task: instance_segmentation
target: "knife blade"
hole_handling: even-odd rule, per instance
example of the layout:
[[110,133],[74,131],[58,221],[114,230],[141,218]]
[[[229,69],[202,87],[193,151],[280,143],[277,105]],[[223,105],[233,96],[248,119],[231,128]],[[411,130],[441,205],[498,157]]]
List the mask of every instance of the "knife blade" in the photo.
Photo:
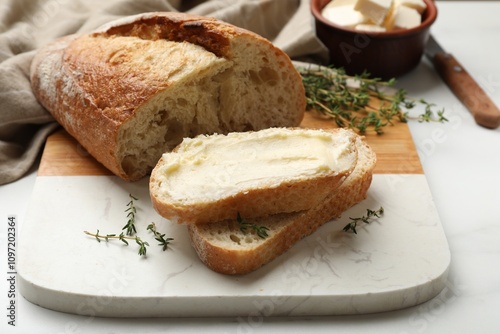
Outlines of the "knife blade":
[[437,42],[431,34],[425,48],[425,54],[432,62],[437,72],[446,84],[456,96],[467,108],[473,116],[477,124],[490,129],[494,129],[500,126],[500,111],[494,103],[486,93],[453,55],[445,51]]

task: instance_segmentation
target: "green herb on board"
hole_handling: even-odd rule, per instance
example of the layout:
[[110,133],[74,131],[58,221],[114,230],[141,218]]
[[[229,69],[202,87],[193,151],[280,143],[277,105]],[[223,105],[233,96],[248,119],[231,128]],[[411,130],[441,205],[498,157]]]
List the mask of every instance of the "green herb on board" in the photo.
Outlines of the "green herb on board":
[[135,240],[138,245],[139,245],[139,249],[138,254],[142,256],[146,256],[148,243],[143,241],[140,237],[136,236],[126,236],[123,232],[118,235],[114,234],[109,234],[103,235],[99,234],[99,230],[98,229],[96,233],[92,233],[87,231],[84,231],[85,234],[95,237],[98,242],[101,242],[101,240],[105,240],[107,242],[111,239],[117,239],[121,241],[126,245],[128,246],[129,244],[127,240]]
[[173,240],[175,239],[171,238],[165,238],[165,234],[162,234],[157,231],[155,223],[150,223],[152,224],[148,225],[147,230],[149,230],[154,234],[155,238],[159,243],[158,245],[162,246],[163,251],[164,251],[168,248],[168,244]]
[[343,231],[348,232],[352,232],[357,235],[357,231],[356,228],[358,224],[362,222],[363,223],[368,224],[372,221],[377,218],[379,218],[384,214],[384,210],[382,206],[377,210],[375,210],[367,209],[367,214],[364,216],[358,218],[354,218],[350,217],[348,218],[352,221],[346,225],[343,229]]
[[[386,89],[394,86],[396,82],[394,78],[387,81],[376,78],[370,78],[369,72],[354,76],[347,75],[343,69],[317,66],[314,70],[312,66],[308,68],[298,66],[298,70],[302,77],[307,103],[307,110],[314,110],[326,117],[330,118],[340,127],[347,127],[358,130],[361,134],[371,131],[381,135],[385,127],[397,121],[406,122],[410,119],[414,119],[420,122],[444,122],[448,121],[444,115],[444,109],[435,110],[435,105],[422,99],[412,99],[407,96],[407,92],[402,89]],[[423,114],[416,116],[410,116],[407,110],[415,108],[418,104],[426,107]]]
[[[129,245],[129,240],[134,240],[139,247],[138,254],[141,256],[146,256],[149,243],[143,240],[138,236],[134,236],[137,232],[135,221],[137,211],[134,202],[139,199],[129,194],[130,200],[127,204],[127,208],[124,212],[128,212],[127,216],[128,220],[126,225],[122,228],[122,232],[119,234],[100,234],[99,230],[98,228],[95,234],[84,230],[84,234],[94,237],[98,242],[105,241],[107,242],[113,239],[120,240],[127,246]],[[168,248],[168,246],[173,239],[174,238],[165,238],[165,234],[158,233],[155,223],[148,224],[147,230],[153,232],[155,238],[164,251]]]
[[132,236],[136,233],[137,233],[135,225],[135,222],[136,208],[134,204],[134,200],[139,200],[130,194],[129,195],[130,201],[128,202],[126,211],[124,212],[128,212],[127,215],[128,220],[126,225],[122,228],[122,230],[126,230],[126,235]]

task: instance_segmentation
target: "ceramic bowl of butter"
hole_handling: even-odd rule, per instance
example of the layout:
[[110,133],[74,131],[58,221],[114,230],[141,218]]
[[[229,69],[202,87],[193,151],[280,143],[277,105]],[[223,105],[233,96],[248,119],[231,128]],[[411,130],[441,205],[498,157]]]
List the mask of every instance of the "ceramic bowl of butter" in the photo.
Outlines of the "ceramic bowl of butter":
[[373,77],[388,79],[398,77],[407,73],[414,69],[421,60],[425,45],[428,39],[430,28],[437,18],[437,9],[435,3],[431,0],[311,0],[311,10],[315,23],[316,35],[330,51],[329,64],[339,68],[344,68],[347,74],[353,75],[360,74],[366,71]]

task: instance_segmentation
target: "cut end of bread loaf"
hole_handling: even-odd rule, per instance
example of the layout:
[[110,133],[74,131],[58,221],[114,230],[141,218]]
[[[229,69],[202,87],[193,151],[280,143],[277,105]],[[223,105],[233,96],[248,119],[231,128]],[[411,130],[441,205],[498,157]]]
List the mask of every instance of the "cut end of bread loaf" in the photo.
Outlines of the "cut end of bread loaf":
[[212,270],[219,273],[231,275],[241,275],[254,271],[278,257],[303,238],[315,232],[321,225],[341,216],[344,211],[365,199],[371,183],[373,171],[376,163],[376,157],[374,151],[358,136],[355,143],[359,154],[355,169],[338,189],[333,189],[321,203],[311,209],[293,213],[281,214],[244,220],[248,223],[261,227],[266,227],[268,236],[264,238],[257,236],[254,230],[248,229],[242,232],[240,223],[236,219],[207,224],[192,224],[188,226],[191,242],[201,261]]
[[172,149],[185,138],[203,134],[256,130],[272,127],[287,127],[300,125],[305,109],[305,96],[301,78],[286,54],[258,35],[217,20],[180,13],[147,13],[111,23],[90,34],[64,40],[64,46],[58,41],[41,50],[35,58],[31,73],[33,90],[40,101],[68,131],[98,160],[116,174],[127,180],[136,180],[149,173],[163,153]]
[[235,132],[224,135],[201,136],[191,139],[186,139],[172,152],[164,154],[152,173],[150,181],[150,192],[154,207],[163,217],[182,223],[194,224],[208,223],[225,219],[233,219],[239,214],[246,218],[259,217],[279,213],[300,211],[311,208],[321,202],[331,190],[339,186],[355,167],[357,158],[355,140],[356,136],[351,130],[337,129],[329,131],[298,128],[271,128],[265,130],[246,132]]

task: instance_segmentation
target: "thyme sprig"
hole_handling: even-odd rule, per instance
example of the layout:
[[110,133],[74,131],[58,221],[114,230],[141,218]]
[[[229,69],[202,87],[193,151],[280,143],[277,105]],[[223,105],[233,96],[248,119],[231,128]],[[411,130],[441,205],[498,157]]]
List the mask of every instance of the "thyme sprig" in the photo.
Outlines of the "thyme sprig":
[[122,228],[122,230],[126,230],[126,234],[130,236],[134,235],[137,231],[135,225],[135,216],[137,212],[136,208],[134,204],[134,200],[138,200],[137,198],[130,194],[129,195],[130,200],[127,204],[127,209],[124,211],[129,213],[127,215],[128,220],[126,225]]
[[[306,94],[307,110],[315,110],[321,114],[332,119],[340,127],[348,127],[357,130],[363,134],[370,130],[382,135],[384,127],[397,121],[406,122],[410,119],[415,119],[420,122],[444,122],[448,121],[444,115],[444,110],[435,111],[435,105],[427,102],[423,99],[413,99],[407,96],[407,91],[400,89],[389,91],[389,87],[393,87],[396,82],[395,78],[386,81],[376,78],[371,78],[369,73],[365,72],[360,75],[348,76],[342,68],[320,67],[316,69],[301,67],[297,68],[301,75]],[[407,110],[414,108],[419,104],[425,105],[425,112],[417,116],[410,116]]]
[[158,245],[162,246],[162,250],[164,251],[168,248],[168,244],[173,240],[175,239],[171,238],[165,238],[165,234],[161,234],[161,233],[157,231],[155,223],[154,222],[150,224],[149,224],[147,228],[147,230],[149,230],[154,234],[155,238],[159,243]]
[[[122,232],[119,234],[100,234],[99,228],[95,234],[84,230],[84,233],[95,238],[99,243],[103,240],[107,242],[113,239],[121,240],[127,247],[130,243],[126,240],[134,240],[139,246],[139,250],[138,252],[140,256],[146,256],[149,243],[143,240],[138,236],[134,236],[137,232],[135,221],[137,211],[134,202],[139,200],[129,193],[130,201],[126,204],[127,208],[124,212],[128,212],[127,216],[128,220],[126,225],[122,228]],[[165,238],[165,234],[158,233],[155,223],[148,224],[147,230],[153,231],[156,240],[160,242],[159,245],[163,246],[163,252],[168,248],[168,244],[175,239],[171,238]]]
[[350,231],[357,235],[357,229],[356,231],[357,224],[361,222],[367,224],[368,224],[372,221],[377,218],[379,218],[384,214],[384,210],[382,206],[377,210],[375,210],[367,209],[367,214],[364,216],[358,218],[354,218],[350,217],[348,218],[352,221],[346,225],[343,229],[343,231],[348,232]]
[[100,235],[99,230],[98,228],[96,233],[92,233],[87,231],[84,231],[85,234],[95,237],[98,242],[100,242],[103,240],[107,242],[111,239],[117,239],[121,241],[126,245],[128,246],[129,244],[127,240],[135,240],[135,242],[139,245],[139,249],[138,254],[141,256],[146,256],[148,243],[142,240],[140,237],[136,236],[128,236],[123,233],[123,232],[118,235],[114,234],[101,234]]
[[247,221],[242,218],[239,212],[238,211],[237,217],[237,221],[239,224],[240,230],[245,234],[247,233],[249,228],[254,230],[259,237],[263,239],[264,239],[269,236],[268,235],[267,231],[270,229],[264,226],[259,226],[256,224],[247,222]]

